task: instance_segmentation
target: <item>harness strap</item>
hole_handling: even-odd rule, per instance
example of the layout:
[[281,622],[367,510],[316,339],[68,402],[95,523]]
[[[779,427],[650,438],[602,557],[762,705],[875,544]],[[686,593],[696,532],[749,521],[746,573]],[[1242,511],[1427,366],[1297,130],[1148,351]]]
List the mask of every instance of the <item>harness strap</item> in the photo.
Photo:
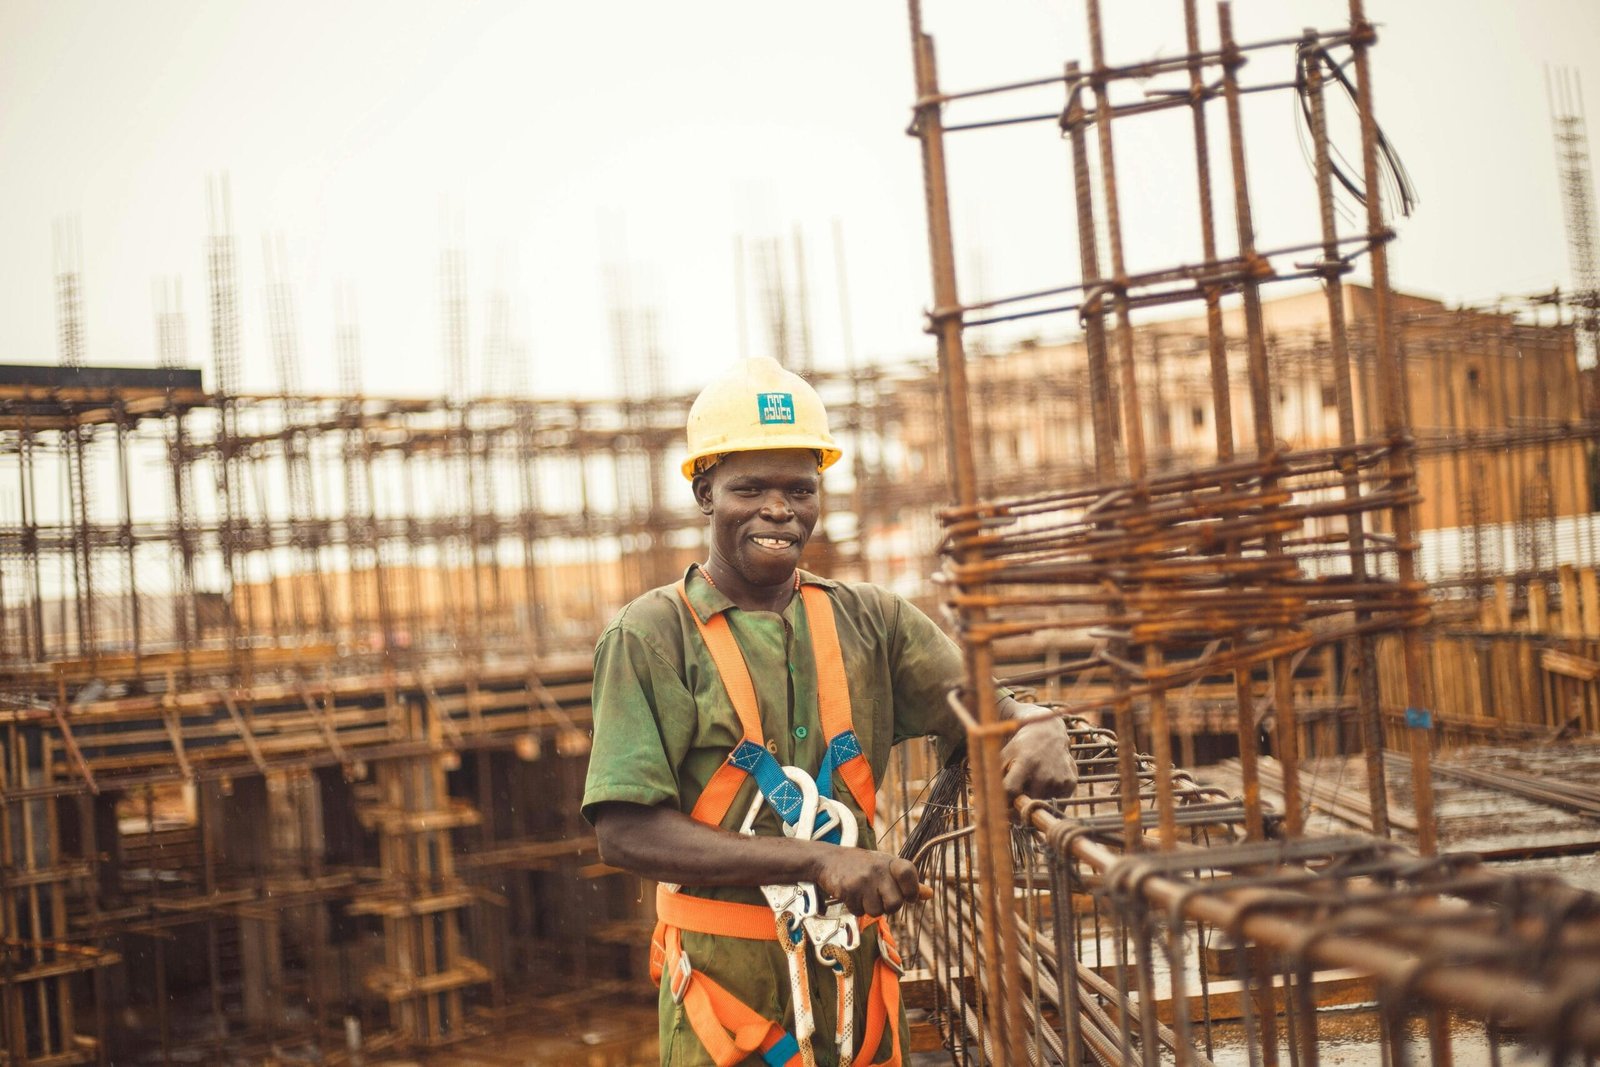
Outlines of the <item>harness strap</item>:
[[[791,1067],[803,1057],[795,1036],[758,1014],[706,974],[690,969],[681,945],[681,930],[752,940],[777,941],[778,935],[771,908],[686,895],[657,885],[657,924],[651,940],[650,973],[656,983],[667,972],[694,1032],[718,1067],[731,1067],[756,1054],[770,1067]],[[688,597],[686,577],[676,587],[706,646],[741,725],[743,737],[707,783],[690,814],[700,822],[721,826],[747,779],[752,777],[776,814],[793,826],[801,808],[801,794],[766,747],[755,690],[745,659],[722,612],[703,620]],[[824,589],[805,584],[799,589],[809,624],[816,667],[819,718],[828,744],[817,778],[818,794],[833,799],[836,771],[870,825],[875,815],[876,783],[854,730],[848,683],[832,605]],[[874,966],[861,1049],[876,1050],[887,1027],[891,1035],[891,1056],[871,1067],[901,1067],[899,962],[887,925],[876,918],[862,922],[863,929],[879,923],[880,957]],[[838,828],[823,840],[839,841]]]
[[869,1001],[860,1048],[869,1055],[880,1046],[886,1026],[889,1032],[891,1044],[889,1056],[870,1067],[902,1067],[901,1035],[898,1023],[901,1011],[900,976],[903,962],[886,923],[879,930],[879,957],[874,967],[868,995]]
[[800,1047],[792,1035],[756,1012],[710,977],[680,964],[685,958],[677,929],[668,927],[665,957],[673,972],[672,994],[682,1002],[685,1017],[717,1067],[737,1067],[752,1055],[758,1055],[770,1067],[794,1067],[800,1060]]
[[[751,1055],[760,1054],[769,1067],[787,1067],[799,1058],[799,1046],[793,1036],[755,1012],[705,973],[684,968],[680,984],[681,930],[753,940],[778,941],[771,909],[668,892],[657,886],[658,923],[651,944],[651,978],[659,983],[663,972],[673,976],[673,993],[682,1001],[687,1019],[718,1067],[732,1067]],[[879,958],[875,962],[869,987],[866,1017],[859,1048],[869,1055],[879,1047],[887,1030],[890,1037],[890,1054],[870,1067],[901,1067],[903,1059],[898,1021],[901,1009],[900,982],[901,959],[886,921],[870,917],[861,923],[864,929],[877,925]]]
[[699,933],[707,933],[747,940],[768,941],[775,939],[772,908],[763,905],[741,904],[737,902],[711,899],[667,890],[658,884],[656,894],[656,910],[659,923]]
[[724,617],[719,613],[706,620],[701,618],[688,597],[686,577],[678,583],[677,589],[709,650],[741,725],[745,739],[760,743],[763,733],[756,693],[741,651]]
[[758,701],[747,666],[726,618],[720,613],[702,620],[688,598],[685,578],[678,583],[678,591],[698,629],[741,724],[743,738],[709,780],[690,814],[695,820],[721,826],[747,777],[754,778],[770,806],[786,824],[794,825],[801,807],[801,794],[765,746]]
[[[871,826],[875,814],[876,790],[874,776],[855,733],[848,681],[831,601],[823,587],[804,584],[800,591],[811,633],[817,678],[818,707],[827,747],[817,778],[819,794],[831,799],[834,795],[833,779],[836,771]],[[839,836],[835,832],[830,839],[836,844]]]
[[[721,826],[747,776],[755,777],[763,794],[786,822],[792,825],[800,796],[765,746],[758,702],[748,668],[727,620],[721,612],[703,620],[689,600],[685,578],[677,588],[708,650],[743,730],[743,738],[709,780],[690,814],[700,821]],[[873,773],[854,731],[849,687],[831,601],[823,588],[807,584],[800,591],[811,632],[817,679],[818,710],[827,746],[817,777],[819,795],[833,799],[836,771],[870,824],[875,816],[876,788]]]

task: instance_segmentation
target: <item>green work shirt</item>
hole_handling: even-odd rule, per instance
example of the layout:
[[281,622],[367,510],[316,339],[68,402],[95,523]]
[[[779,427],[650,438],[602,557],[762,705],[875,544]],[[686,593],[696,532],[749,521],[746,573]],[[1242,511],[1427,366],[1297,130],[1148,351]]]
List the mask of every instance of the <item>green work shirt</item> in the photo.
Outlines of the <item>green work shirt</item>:
[[[596,648],[593,695],[594,735],[582,811],[591,822],[596,805],[609,802],[670,805],[689,813],[710,778],[743,736],[738,718],[695,623],[673,584],[648,592],[624,608],[601,637]],[[947,756],[961,739],[961,728],[947,704],[947,693],[963,676],[960,650],[930,619],[903,598],[872,584],[829,581],[801,571],[801,582],[824,587],[832,602],[851,700],[853,725],[876,781],[882,781],[894,743],[931,734]],[[703,619],[722,611],[741,649],[757,695],[765,738],[779,763],[817,773],[826,745],[819,717],[814,656],[802,598],[796,595],[781,614],[742,611],[691,567],[687,577],[689,599]],[[684,931],[683,944],[694,970],[708,974],[757,1012],[793,1030],[785,956],[776,942],[759,942]],[[660,995],[661,1062],[676,1067],[711,1063],[664,979]],[[836,984],[830,971],[814,962],[810,968],[818,1063],[834,1063]],[[877,950],[876,936],[868,930],[856,955],[856,1042],[863,1033],[868,988]],[[758,887],[684,887],[683,893],[766,906]],[[836,796],[857,813],[862,847],[876,847],[875,835],[842,782],[836,780]],[[754,780],[745,782],[723,825],[737,830],[755,790]],[[777,817],[763,803],[756,832],[778,834]],[[863,1062],[879,1060],[888,1049],[887,1036],[881,1050],[865,1050]]]

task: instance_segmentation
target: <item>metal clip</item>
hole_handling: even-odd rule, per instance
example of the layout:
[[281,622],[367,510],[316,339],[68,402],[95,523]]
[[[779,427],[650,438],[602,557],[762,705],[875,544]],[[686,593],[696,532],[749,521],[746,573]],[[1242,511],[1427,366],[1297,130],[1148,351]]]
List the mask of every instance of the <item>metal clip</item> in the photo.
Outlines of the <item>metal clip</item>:
[[899,976],[903,977],[905,972],[903,962],[897,951],[891,946],[887,938],[881,932],[877,944],[878,954],[885,964]]
[[833,904],[824,915],[810,917],[803,920],[806,932],[813,943],[817,960],[839,971],[838,966],[824,954],[824,946],[835,945],[848,952],[856,950],[860,943],[860,929],[856,917],[844,909],[842,904]]
[[694,973],[687,952],[680,952],[673,970],[670,982],[670,992],[675,1003],[681,1003]]
[[814,885],[810,883],[766,885],[760,888],[775,915],[784,919],[792,937],[796,939],[803,922],[816,916],[819,910],[819,896]]
[[840,835],[837,844],[845,848],[855,847],[858,841],[859,831],[855,816],[845,804],[834,798],[818,796],[817,822],[810,835],[813,840],[823,839],[830,832],[837,828]]
[[823,820],[814,827],[810,836],[814,840],[820,839],[836,827],[840,830],[839,846],[846,848],[855,847],[858,841],[859,829],[855,816],[845,804],[837,799],[818,796],[818,818]]

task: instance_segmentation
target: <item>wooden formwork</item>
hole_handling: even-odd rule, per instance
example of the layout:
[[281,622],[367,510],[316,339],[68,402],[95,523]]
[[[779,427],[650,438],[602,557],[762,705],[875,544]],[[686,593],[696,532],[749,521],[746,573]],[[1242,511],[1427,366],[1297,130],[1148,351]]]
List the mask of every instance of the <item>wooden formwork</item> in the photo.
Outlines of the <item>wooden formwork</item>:
[[[1514,584],[1506,578],[1493,583],[1491,595],[1482,602],[1475,618],[1442,621],[1426,636],[1424,662],[1441,719],[1440,742],[1449,743],[1600,733],[1600,586],[1595,568],[1565,565],[1550,575],[1531,575]],[[1380,641],[1380,667],[1393,664],[1397,652],[1393,638]],[[1385,686],[1384,698],[1393,718],[1403,706],[1392,687]]]

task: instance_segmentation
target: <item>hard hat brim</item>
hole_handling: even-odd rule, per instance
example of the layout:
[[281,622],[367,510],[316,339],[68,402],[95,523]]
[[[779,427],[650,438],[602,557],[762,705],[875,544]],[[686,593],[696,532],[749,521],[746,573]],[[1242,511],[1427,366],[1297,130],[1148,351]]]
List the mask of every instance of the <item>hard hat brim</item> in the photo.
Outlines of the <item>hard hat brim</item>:
[[690,481],[695,477],[695,464],[706,457],[730,454],[737,452],[766,451],[800,449],[817,452],[820,456],[818,468],[819,473],[829,468],[842,457],[842,451],[830,444],[824,444],[809,436],[796,435],[793,439],[769,438],[759,447],[727,448],[714,448],[702,450],[687,457],[680,466],[683,476]]

